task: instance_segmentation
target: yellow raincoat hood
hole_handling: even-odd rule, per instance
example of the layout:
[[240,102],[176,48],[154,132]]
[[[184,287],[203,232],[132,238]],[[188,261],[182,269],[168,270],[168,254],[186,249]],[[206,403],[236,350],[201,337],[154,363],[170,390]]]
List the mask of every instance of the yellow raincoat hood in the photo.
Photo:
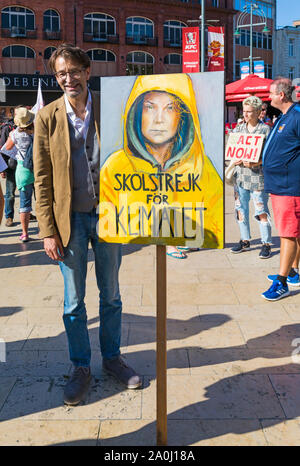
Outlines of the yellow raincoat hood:
[[[141,159],[149,163],[154,167],[159,167],[160,171],[187,173],[193,171],[201,173],[202,169],[204,151],[201,138],[200,127],[192,83],[188,75],[184,74],[172,75],[151,75],[138,77],[133,88],[127,103],[124,116],[124,148],[126,155],[128,155],[133,165],[134,170],[138,171],[144,168],[139,159]],[[147,150],[139,126],[138,119],[141,119],[141,113],[138,117],[139,109],[143,103],[143,98],[147,92],[152,91],[167,92],[182,102],[184,108],[181,118],[181,127],[170,159],[169,159],[162,168],[152,155]]]
[[[142,202],[149,216],[153,204],[159,203],[164,204],[170,208],[176,204],[181,206],[202,203],[204,207],[204,226],[205,234],[204,241],[200,246],[219,248],[223,247],[223,186],[222,181],[205,152],[202,141],[197,106],[191,79],[187,74],[175,74],[171,75],[150,75],[137,77],[127,102],[124,114],[124,148],[113,153],[106,160],[100,172],[100,213],[102,203],[109,203],[114,208],[110,210],[110,223],[115,226],[120,211],[123,215],[127,208]],[[152,91],[165,92],[173,95],[183,110],[172,152],[162,167],[147,149],[145,141],[141,131],[141,119],[142,107],[145,93]],[[117,235],[103,234],[104,224],[100,216],[100,236],[103,240],[111,242],[162,243],[161,238],[139,237],[138,233],[131,233],[129,228],[121,226]],[[163,238],[165,244],[182,245],[187,244],[185,238]],[[126,197],[126,209],[121,208],[120,203],[121,196]]]

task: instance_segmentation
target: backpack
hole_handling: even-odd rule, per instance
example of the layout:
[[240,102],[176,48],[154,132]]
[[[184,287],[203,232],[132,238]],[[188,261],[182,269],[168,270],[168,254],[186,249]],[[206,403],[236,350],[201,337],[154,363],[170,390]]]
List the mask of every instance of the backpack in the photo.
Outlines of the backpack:
[[27,149],[26,154],[23,161],[23,166],[33,172],[33,138],[31,138],[31,140],[30,144]]

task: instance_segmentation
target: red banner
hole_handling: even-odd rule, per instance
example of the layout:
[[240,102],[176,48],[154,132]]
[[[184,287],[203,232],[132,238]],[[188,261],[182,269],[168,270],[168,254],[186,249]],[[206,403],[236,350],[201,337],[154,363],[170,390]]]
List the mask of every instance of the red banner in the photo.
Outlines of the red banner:
[[224,71],[224,27],[208,27],[208,71]]
[[199,27],[186,27],[182,29],[182,50],[183,60],[182,65],[183,63],[182,69],[183,73],[198,72],[200,71],[199,62],[199,58],[200,54],[199,49]]

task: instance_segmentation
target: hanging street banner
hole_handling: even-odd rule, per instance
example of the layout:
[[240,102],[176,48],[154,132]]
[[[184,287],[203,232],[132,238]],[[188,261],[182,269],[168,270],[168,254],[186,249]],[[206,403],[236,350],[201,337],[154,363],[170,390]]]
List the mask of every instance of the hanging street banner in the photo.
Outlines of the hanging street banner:
[[256,163],[259,161],[265,137],[265,135],[254,134],[236,133],[230,133],[227,143],[225,153],[225,160],[234,160],[239,161],[241,160],[247,162]]
[[264,61],[262,60],[260,61],[254,61],[254,74],[262,78],[265,78],[265,68]]
[[214,27],[210,26],[208,29],[208,71],[224,71],[224,27]]
[[[101,147],[99,236],[102,241],[117,243],[130,243],[186,246],[190,247],[223,248],[223,147],[224,109],[224,73],[214,73],[213,80],[210,73],[172,74],[101,78]],[[214,125],[210,124],[214,114]]]
[[[253,64],[253,74],[254,74],[262,78],[265,78],[265,70],[264,61],[262,60],[260,61],[254,61]],[[250,74],[250,62],[248,61],[244,61],[240,63],[240,69],[241,79],[243,79],[247,78]]]
[[199,63],[200,59],[200,48],[199,27],[183,27],[182,30],[182,73],[200,72],[200,67]]
[[240,62],[240,73],[241,79],[244,79],[248,77],[250,73],[250,62],[248,61],[242,61],[244,62]]

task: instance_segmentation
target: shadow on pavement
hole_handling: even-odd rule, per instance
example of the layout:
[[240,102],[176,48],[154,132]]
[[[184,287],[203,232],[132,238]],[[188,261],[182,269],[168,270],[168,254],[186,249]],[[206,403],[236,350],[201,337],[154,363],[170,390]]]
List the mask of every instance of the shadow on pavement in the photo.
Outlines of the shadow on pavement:
[[[267,426],[277,425],[288,418],[297,418],[300,414],[300,406],[293,406],[292,414],[284,411],[284,407],[281,403],[280,393],[273,388],[269,374],[288,373],[299,374],[299,364],[289,364],[281,366],[264,367],[227,377],[216,376],[213,371],[206,387],[199,387],[199,396],[206,398],[204,401],[192,403],[169,414],[168,419],[183,421],[176,424],[176,442],[181,439],[180,445],[188,445],[231,432],[240,434],[256,431],[262,418]],[[45,416],[44,412],[62,406],[62,391],[68,377],[68,369],[65,374],[58,375],[63,367],[59,370],[60,357],[66,350],[66,336],[63,332],[53,337],[28,339],[7,343],[7,370],[3,364],[1,376],[17,377],[13,386],[3,401],[0,417],[2,421],[40,413]],[[261,337],[250,339],[243,345],[215,348],[207,348],[192,346],[170,349],[168,353],[169,368],[178,366],[178,350],[189,350],[191,356],[186,363],[187,368],[222,364],[228,362],[253,360],[257,358],[274,359],[292,356],[292,340],[300,333],[300,324],[283,325],[275,331]],[[117,409],[124,405],[129,406],[138,395],[138,391],[126,390],[115,380],[98,370],[98,362],[97,369],[89,394],[84,405],[91,405],[103,400],[108,408],[110,398],[122,393],[123,400]],[[188,320],[168,319],[169,330],[168,341],[185,339],[202,333],[231,320],[227,314],[209,315],[210,321],[203,321],[194,317]],[[19,356],[29,351],[46,352],[52,359],[52,374],[49,375],[51,361],[44,360],[43,375],[34,374],[34,364],[31,363],[32,372],[27,368],[26,376],[21,376],[17,368]],[[155,423],[150,420],[148,424],[135,432],[118,436],[111,439],[114,445],[149,445],[149,438],[153,438]],[[138,361],[141,368],[144,362],[155,361],[155,350],[144,350],[126,354],[128,362],[133,365]],[[144,343],[155,342],[155,333],[148,332],[141,337],[137,331],[130,339],[128,347]],[[98,327],[89,330],[92,352],[99,352]],[[140,323],[146,329],[154,326],[155,318],[139,316],[136,323]],[[218,420],[220,431],[210,430],[205,427],[205,419]],[[144,390],[155,378],[155,374],[146,375],[141,372],[144,377]],[[93,419],[105,420],[99,410],[99,414],[93,413]],[[234,419],[242,421],[237,428],[232,429]],[[187,430],[184,422],[193,420],[191,428]],[[99,318],[89,319],[88,325],[96,324]],[[215,383],[210,383],[214,376],[220,379]],[[23,351],[12,350],[17,344]],[[70,363],[65,362],[64,370],[70,367]],[[13,373],[12,365],[16,366],[17,373]],[[182,386],[182,390],[188,390],[188,386]],[[134,317],[125,313],[126,318]],[[73,407],[72,412],[81,407]],[[181,360],[179,367],[184,367]],[[50,346],[56,350],[49,350]],[[116,407],[113,402],[112,409]]]

